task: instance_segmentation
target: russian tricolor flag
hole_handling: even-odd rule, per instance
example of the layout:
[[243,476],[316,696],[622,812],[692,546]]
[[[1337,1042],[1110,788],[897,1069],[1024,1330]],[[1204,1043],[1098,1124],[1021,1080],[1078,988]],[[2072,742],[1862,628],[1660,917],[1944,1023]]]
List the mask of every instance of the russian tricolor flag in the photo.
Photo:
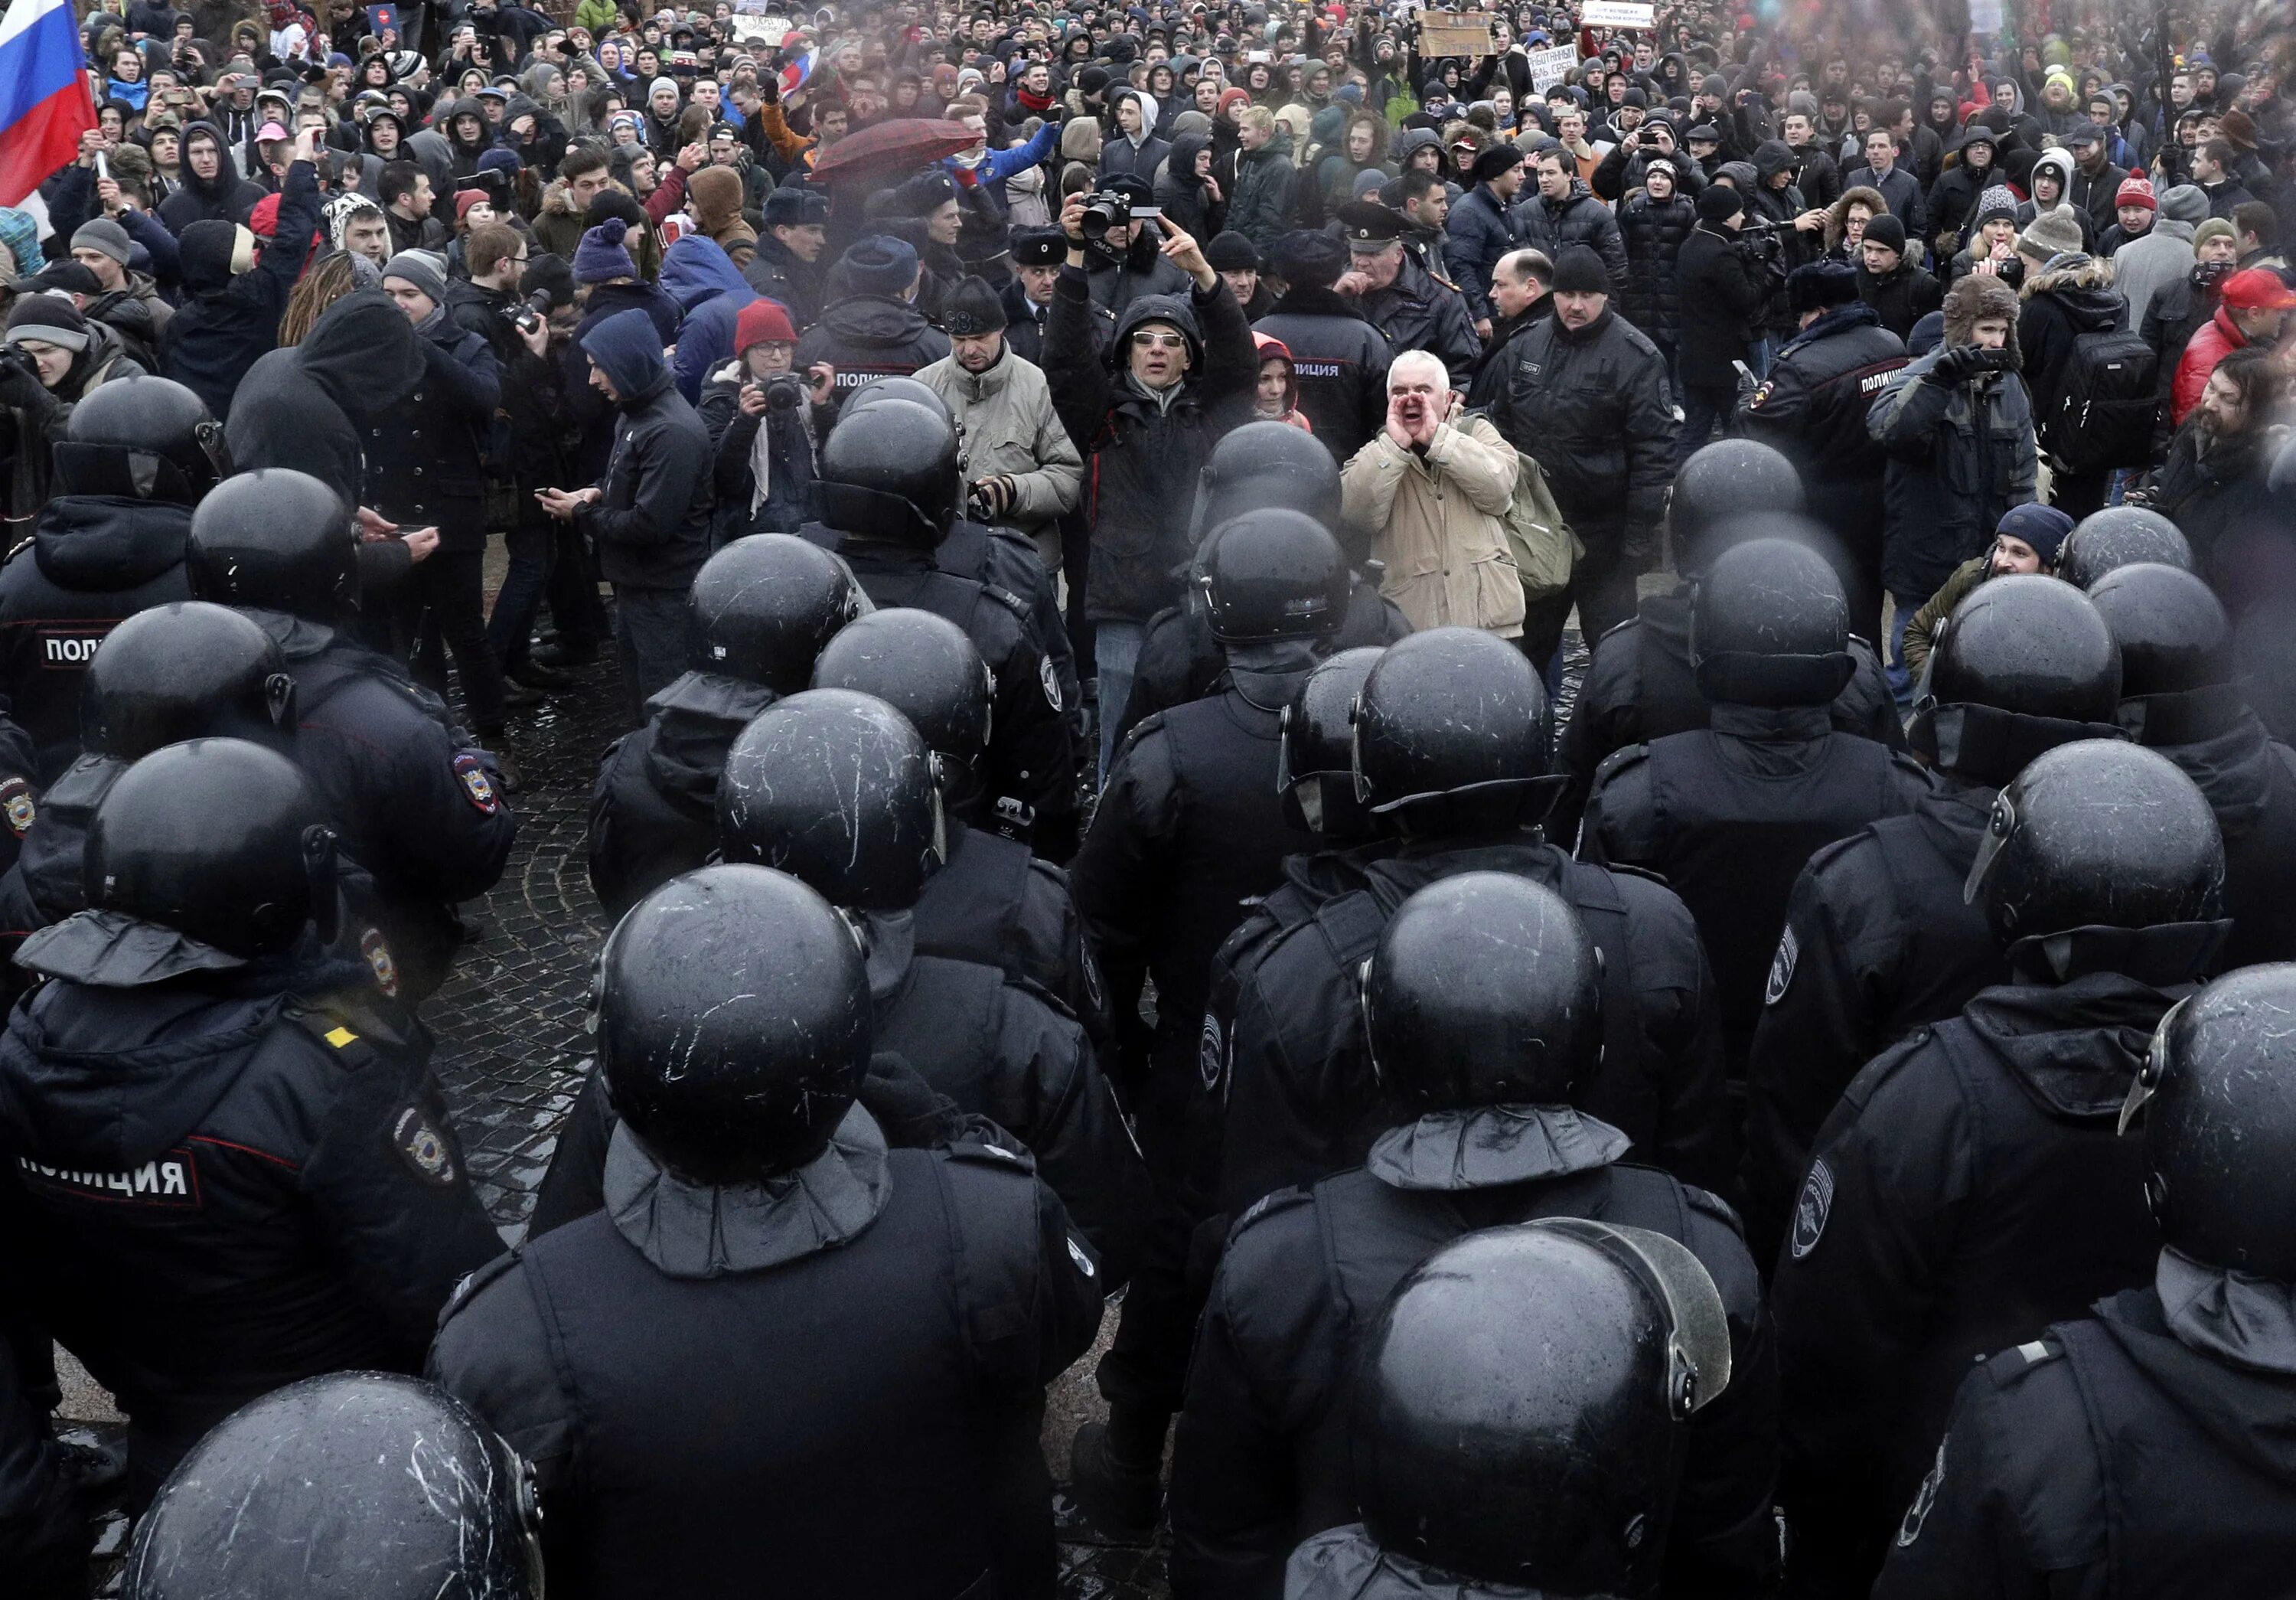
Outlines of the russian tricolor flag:
[[0,20],[0,205],[15,205],[58,168],[77,158],[79,135],[97,122],[83,67],[83,54],[74,10],[65,0],[16,0]]
[[782,70],[779,75],[780,91],[783,96],[792,94],[807,84],[813,73],[819,53],[817,48],[809,48]]

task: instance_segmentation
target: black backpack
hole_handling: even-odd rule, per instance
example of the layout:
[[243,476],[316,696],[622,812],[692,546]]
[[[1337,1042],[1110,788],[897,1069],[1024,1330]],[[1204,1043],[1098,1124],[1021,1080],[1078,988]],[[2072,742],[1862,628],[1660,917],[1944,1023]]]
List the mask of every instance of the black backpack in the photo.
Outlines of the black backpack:
[[2141,333],[2125,329],[2102,329],[2079,333],[2064,365],[2055,403],[2041,420],[2041,433],[2056,469],[2077,473],[2116,467],[2142,465],[2149,461],[2158,406],[2155,385],[2157,357]]

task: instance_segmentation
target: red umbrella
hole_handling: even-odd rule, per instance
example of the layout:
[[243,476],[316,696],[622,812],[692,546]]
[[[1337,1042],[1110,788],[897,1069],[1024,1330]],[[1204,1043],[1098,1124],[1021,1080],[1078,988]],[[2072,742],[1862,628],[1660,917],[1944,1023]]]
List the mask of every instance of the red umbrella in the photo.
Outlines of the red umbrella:
[[946,157],[960,153],[979,143],[980,135],[964,125],[949,121],[911,119],[877,123],[843,138],[814,161],[811,176],[816,180],[843,182],[900,173],[910,168],[922,168]]

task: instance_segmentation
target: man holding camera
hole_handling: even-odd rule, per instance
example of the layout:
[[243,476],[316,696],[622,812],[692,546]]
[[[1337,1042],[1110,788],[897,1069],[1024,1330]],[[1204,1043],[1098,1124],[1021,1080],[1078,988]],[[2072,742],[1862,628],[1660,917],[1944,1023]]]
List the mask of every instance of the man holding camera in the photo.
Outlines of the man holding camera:
[[1135,300],[1148,295],[1184,295],[1189,291],[1189,278],[1161,252],[1162,238],[1154,228],[1144,226],[1160,215],[1152,188],[1145,179],[1128,174],[1107,179],[1084,199],[1078,222],[1086,245],[1084,263],[1097,336],[1103,341]]
[[1718,184],[1702,192],[1696,202],[1698,222],[1681,247],[1677,260],[1680,323],[1678,359],[1684,418],[1674,447],[1677,466],[1708,441],[1715,423],[1727,420],[1734,406],[1740,368],[1751,359],[1769,291],[1777,249],[1767,233],[1742,239],[1745,205],[1735,188]]
[[966,277],[943,302],[943,322],[953,347],[950,355],[919,370],[916,376],[941,397],[962,431],[961,468],[968,485],[966,514],[980,521],[1010,527],[1031,538],[1048,571],[1058,572],[1061,562],[1060,518],[1078,503],[1082,477],[1082,457],[1055,414],[1044,371],[1011,349],[1005,338],[1008,310],[996,290],[980,277]]

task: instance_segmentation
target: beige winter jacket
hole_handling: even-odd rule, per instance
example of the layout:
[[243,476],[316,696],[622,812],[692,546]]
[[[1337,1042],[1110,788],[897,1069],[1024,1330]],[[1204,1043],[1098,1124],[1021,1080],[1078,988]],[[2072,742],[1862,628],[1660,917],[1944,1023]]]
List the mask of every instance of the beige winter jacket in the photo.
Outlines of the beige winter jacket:
[[967,373],[950,355],[919,370],[914,375],[941,397],[963,429],[961,470],[967,483],[999,474],[1013,478],[1016,497],[1006,524],[1034,537],[1078,503],[1083,471],[1081,457],[1054,411],[1046,377],[1040,368],[1007,347],[1003,357],[984,374]]
[[1381,432],[1355,455],[1342,472],[1342,521],[1358,546],[1367,538],[1373,558],[1387,563],[1382,588],[1417,629],[1447,626],[1477,628],[1504,637],[1520,636],[1526,611],[1521,585],[1505,543],[1504,522],[1519,469],[1514,451],[1482,415],[1472,414],[1439,427],[1423,458]]

